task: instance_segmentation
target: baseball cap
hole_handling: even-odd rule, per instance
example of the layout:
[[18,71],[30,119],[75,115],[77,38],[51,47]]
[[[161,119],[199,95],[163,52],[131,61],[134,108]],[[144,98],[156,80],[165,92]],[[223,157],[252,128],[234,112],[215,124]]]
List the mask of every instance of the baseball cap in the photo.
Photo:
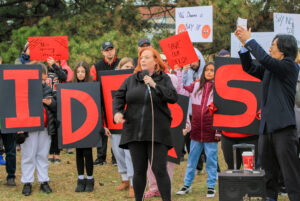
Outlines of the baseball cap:
[[103,43],[102,46],[102,50],[107,50],[109,48],[114,48],[114,46],[112,42],[108,41],[107,41]]
[[138,46],[141,47],[145,44],[146,44],[146,43],[150,45],[151,44],[150,40],[146,38],[144,38],[140,39],[140,41],[138,42]]

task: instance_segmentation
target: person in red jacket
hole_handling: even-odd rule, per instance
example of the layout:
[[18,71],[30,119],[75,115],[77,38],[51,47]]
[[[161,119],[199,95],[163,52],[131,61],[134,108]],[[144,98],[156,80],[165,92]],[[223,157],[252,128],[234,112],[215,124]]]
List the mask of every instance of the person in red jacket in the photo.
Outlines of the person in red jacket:
[[[93,80],[97,81],[98,80],[99,72],[109,70],[116,70],[120,60],[116,55],[116,50],[112,42],[108,41],[107,41],[102,44],[102,53],[104,57],[94,65],[91,68],[91,69],[90,73],[93,79]],[[97,148],[97,158],[94,162],[94,165],[102,165],[106,164],[107,147],[107,143],[108,137],[104,135],[104,133],[103,132],[101,136],[102,140],[102,146]],[[112,164],[115,165],[117,164],[113,153],[111,150],[112,156]],[[103,101],[103,97],[101,101],[103,107],[104,104]],[[104,122],[104,124],[106,120],[105,118]]]

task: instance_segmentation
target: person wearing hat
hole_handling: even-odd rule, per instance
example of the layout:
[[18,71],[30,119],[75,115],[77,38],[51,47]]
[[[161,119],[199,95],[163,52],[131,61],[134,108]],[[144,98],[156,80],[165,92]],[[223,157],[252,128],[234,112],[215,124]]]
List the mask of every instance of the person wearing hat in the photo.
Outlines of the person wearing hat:
[[107,41],[102,44],[102,54],[104,57],[99,61],[91,67],[91,75],[93,78],[93,80],[98,80],[98,71],[111,70],[116,70],[117,67],[120,60],[116,55],[116,50],[112,42],[108,41]]
[[32,62],[30,61],[29,42],[27,42],[24,46],[24,47],[21,53],[20,57],[15,60],[15,64],[26,64]]
[[223,57],[230,57],[230,55],[229,51],[228,51],[224,49],[220,50],[220,52],[218,54],[218,56]]
[[[145,38],[141,38],[138,43],[138,54],[142,49],[144,47],[151,47],[151,43],[149,39]],[[134,60],[135,67],[137,66],[138,62],[138,58],[137,56]]]
[[[99,61],[91,67],[91,69],[90,73],[93,79],[93,80],[97,81],[98,79],[99,74],[98,76],[99,71],[113,70],[117,70],[118,65],[120,60],[116,55],[116,50],[112,42],[108,41],[107,41],[102,44],[102,53],[104,57]],[[103,165],[106,163],[107,143],[108,137],[103,134],[105,133],[101,133],[102,146],[97,148],[97,158],[94,162],[94,165]],[[112,151],[112,162],[115,166],[116,164],[116,160]]]

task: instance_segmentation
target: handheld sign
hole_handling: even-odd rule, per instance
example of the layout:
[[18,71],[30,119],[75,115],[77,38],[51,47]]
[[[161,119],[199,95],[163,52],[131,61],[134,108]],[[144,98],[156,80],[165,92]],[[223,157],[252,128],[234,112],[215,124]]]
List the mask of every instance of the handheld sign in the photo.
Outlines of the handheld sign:
[[184,30],[188,31],[190,37],[192,42],[212,42],[213,40],[213,6],[200,6],[198,7],[189,7],[175,8],[176,33],[176,34],[180,33]]
[[192,43],[187,32],[183,32],[183,33],[178,34],[165,39],[159,41],[161,47],[164,53],[171,68],[174,69],[174,66],[177,65],[180,67],[182,67],[188,64],[190,64],[199,60],[195,51]]
[[58,84],[57,91],[57,108],[58,120],[60,123],[58,130],[58,142],[59,148],[87,148],[92,147],[97,145],[100,139],[100,131],[102,119],[100,103],[100,86],[98,82],[87,82],[85,83],[74,83]]
[[168,161],[174,162],[174,163],[178,164],[180,163],[180,159],[182,152],[184,144],[184,137],[182,133],[182,131],[186,126],[186,121],[188,109],[189,97],[181,95],[178,95],[178,99],[177,103],[173,104],[168,104],[169,110],[170,108],[172,118],[171,127],[171,131],[174,147],[168,151]]
[[244,72],[239,59],[230,58],[216,57],[215,62],[216,66],[215,73],[214,98],[213,102],[217,109],[213,116],[213,128],[217,130],[221,130],[233,132],[258,135],[259,133],[259,120],[256,118],[261,106],[261,81],[245,72]]
[[[268,52],[273,40],[274,36],[275,36],[273,32],[252,32],[251,34],[252,38],[256,40],[266,52]],[[239,58],[238,52],[239,52],[242,46],[242,44],[234,34],[235,33],[231,33],[231,57]]]
[[294,36],[297,40],[298,46],[300,46],[300,14],[279,13],[278,13],[273,13],[274,25],[274,32],[277,34],[289,34]]
[[1,95],[0,99],[1,123],[1,133],[15,133],[19,131],[29,132],[32,131],[43,130],[44,126],[44,120],[42,100],[42,80],[41,65],[0,65],[0,91]]
[[128,69],[130,70],[117,70],[103,71],[99,71],[98,74],[99,75],[98,79],[101,83],[103,95],[104,107],[105,115],[107,126],[112,134],[119,134],[121,133],[123,128],[123,124],[119,123],[120,124],[115,124],[113,120],[113,96],[114,92],[118,90],[124,81],[133,73],[133,69]]
[[45,61],[50,57],[51,57],[55,60],[68,60],[69,58],[68,45],[68,37],[66,36],[58,36],[54,37],[28,37],[30,54],[30,59],[32,60]]

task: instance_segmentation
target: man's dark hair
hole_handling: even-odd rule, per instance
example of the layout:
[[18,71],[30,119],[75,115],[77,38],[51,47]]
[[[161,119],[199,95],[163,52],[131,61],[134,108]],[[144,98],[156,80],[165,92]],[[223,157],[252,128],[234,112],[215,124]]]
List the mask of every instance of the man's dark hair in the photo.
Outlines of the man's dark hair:
[[292,35],[283,34],[279,34],[275,36],[272,42],[277,39],[277,46],[279,50],[279,51],[283,53],[285,57],[289,57],[293,59],[294,61],[297,56],[298,50],[297,42],[296,38]]

